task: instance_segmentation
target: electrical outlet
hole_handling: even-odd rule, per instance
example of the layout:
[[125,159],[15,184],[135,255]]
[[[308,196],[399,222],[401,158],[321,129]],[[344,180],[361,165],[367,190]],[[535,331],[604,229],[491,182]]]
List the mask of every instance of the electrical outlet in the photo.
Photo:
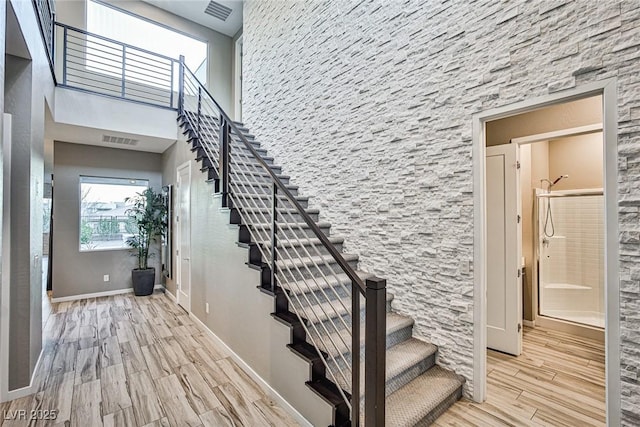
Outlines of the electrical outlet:
[[209,303],[205,303],[205,310],[206,314],[209,314]]
[[103,277],[103,281],[105,282],[109,282],[110,278],[108,274],[105,274]]

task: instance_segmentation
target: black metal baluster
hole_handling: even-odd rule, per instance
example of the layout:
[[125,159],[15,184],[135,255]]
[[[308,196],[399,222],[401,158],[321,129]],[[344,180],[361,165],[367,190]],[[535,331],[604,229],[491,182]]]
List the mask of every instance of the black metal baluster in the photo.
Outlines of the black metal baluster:
[[365,281],[366,288],[365,295],[366,299],[365,316],[365,426],[383,427],[385,423],[385,396],[386,334],[386,280],[373,277]]
[[63,34],[63,84],[66,85],[67,81],[67,63],[68,59],[67,54],[67,44],[68,34],[67,27],[64,27]]
[[360,343],[360,290],[357,284],[352,282],[352,353],[352,389],[351,404],[352,408],[351,413],[351,425],[355,427],[360,426],[360,356],[361,352]]
[[276,251],[277,243],[277,186],[275,182],[272,185],[272,195],[271,218],[271,263],[270,267],[271,273],[271,279],[270,283],[271,287],[271,291],[275,294],[276,288],[276,263],[277,255]]
[[123,46],[122,53],[122,76],[121,93],[121,97],[124,98],[125,96],[125,92],[126,64],[126,46]]
[[222,207],[228,207],[229,181],[229,125],[224,115],[221,115],[220,120],[220,134],[219,138],[220,142],[220,163],[219,161],[220,172],[219,176],[220,182],[220,190],[222,197]]
[[204,142],[200,139],[201,127],[201,115],[202,95],[202,91],[201,86],[198,86],[198,92],[197,111],[197,115],[196,119],[197,123],[196,130],[196,136],[198,140],[198,144],[202,144]]
[[184,74],[185,68],[184,59],[185,59],[183,55],[180,55],[179,60],[179,74],[178,79],[179,77],[178,100],[178,109],[180,114],[184,114]]

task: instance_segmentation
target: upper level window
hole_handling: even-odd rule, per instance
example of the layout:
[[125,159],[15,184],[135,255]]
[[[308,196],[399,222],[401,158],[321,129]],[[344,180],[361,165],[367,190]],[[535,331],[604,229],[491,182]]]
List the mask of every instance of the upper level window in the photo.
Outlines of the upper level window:
[[124,43],[177,59],[182,54],[185,58],[185,63],[195,74],[198,69],[197,77],[206,85],[207,54],[207,43],[157,23],[136,16],[94,0],[90,0],[87,4],[87,31]]
[[122,249],[127,248],[126,239],[136,233],[136,225],[128,216],[127,211],[131,204],[126,200],[133,197],[147,189],[149,184],[147,180],[100,177],[80,176],[80,251],[87,251],[111,249]]

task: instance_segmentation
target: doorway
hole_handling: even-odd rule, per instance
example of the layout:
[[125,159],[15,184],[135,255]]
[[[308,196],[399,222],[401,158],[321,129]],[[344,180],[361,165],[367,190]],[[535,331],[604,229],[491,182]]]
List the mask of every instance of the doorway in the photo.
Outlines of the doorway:
[[[495,198],[488,186],[489,181],[495,173],[488,170],[487,156],[492,154],[487,145],[487,130],[491,122],[596,96],[600,97],[603,108],[602,132],[604,143],[604,178],[603,182],[604,198],[604,269],[603,278],[605,321],[607,331],[605,348],[607,373],[606,378],[607,396],[617,396],[620,391],[620,373],[619,356],[616,350],[619,340],[619,326],[618,321],[619,301],[617,229],[616,182],[617,168],[615,79],[586,85],[582,88],[548,96],[485,112],[474,116],[474,213],[475,241],[474,254],[475,278],[474,343],[474,401],[481,402],[487,398],[487,359],[486,350],[490,335],[488,328],[497,318],[506,319],[502,312],[497,317],[491,304],[496,300],[489,301],[493,293],[488,282],[491,274],[489,263],[494,263],[488,246],[491,240],[487,207]],[[538,309],[537,291],[530,294],[537,301],[525,301],[524,305],[516,290],[522,290],[523,261],[517,250],[522,247],[516,244],[516,256],[511,256],[502,268],[510,282],[501,285],[506,289],[513,287],[517,289],[499,303],[504,304],[503,310],[510,308],[524,312],[526,307],[535,307],[536,313]],[[613,425],[617,424],[620,412],[619,401],[607,398],[607,420]],[[515,202],[509,210],[504,206],[505,216],[521,224],[522,218]],[[523,325],[518,322],[508,325],[511,337],[521,341]],[[502,244],[502,250],[506,250],[507,240],[516,240],[519,231],[504,229],[505,240]],[[518,148],[527,141],[510,141],[516,156],[512,168],[518,168],[520,164],[517,159]],[[557,181],[555,177],[545,177],[552,182]],[[520,196],[516,193],[514,197],[518,201]],[[505,351],[517,355],[517,351]],[[507,191],[503,185],[502,191]]]
[[176,253],[177,279],[177,301],[180,306],[184,308],[187,312],[191,312],[191,246],[190,242],[191,208],[191,163],[190,161],[183,164],[177,168],[177,179],[176,188],[177,192],[176,227]]

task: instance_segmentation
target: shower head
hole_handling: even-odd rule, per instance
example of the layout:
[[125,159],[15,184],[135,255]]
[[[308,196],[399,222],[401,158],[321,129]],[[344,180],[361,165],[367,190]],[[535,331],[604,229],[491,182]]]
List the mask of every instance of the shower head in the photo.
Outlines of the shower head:
[[551,186],[552,186],[558,183],[561,179],[565,178],[569,178],[569,175],[562,175],[560,176],[559,176],[556,180],[552,182]]

